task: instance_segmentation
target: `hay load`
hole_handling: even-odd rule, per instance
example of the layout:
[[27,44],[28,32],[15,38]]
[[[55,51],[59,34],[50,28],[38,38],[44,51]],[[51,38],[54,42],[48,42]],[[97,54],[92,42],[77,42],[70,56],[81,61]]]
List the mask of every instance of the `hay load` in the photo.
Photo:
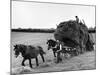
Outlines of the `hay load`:
[[54,34],[55,39],[60,41],[64,42],[65,45],[71,47],[78,47],[78,45],[80,49],[81,47],[81,51],[84,50],[90,51],[93,50],[93,42],[92,42],[88,32],[88,28],[87,27],[84,23],[80,22],[80,23],[75,20],[71,20],[63,22],[62,22],[58,25]]

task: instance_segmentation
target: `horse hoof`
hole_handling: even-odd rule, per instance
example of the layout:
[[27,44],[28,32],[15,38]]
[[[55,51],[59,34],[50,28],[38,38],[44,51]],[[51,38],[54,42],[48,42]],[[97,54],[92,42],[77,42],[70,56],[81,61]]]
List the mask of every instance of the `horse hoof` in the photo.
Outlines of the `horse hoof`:
[[25,66],[23,63],[22,66]]
[[34,67],[30,66],[31,69]]
[[57,64],[60,62],[55,62]]
[[45,61],[44,59],[43,64]]
[[60,61],[55,61],[56,64],[60,63]]
[[35,65],[38,67],[39,65],[40,64]]

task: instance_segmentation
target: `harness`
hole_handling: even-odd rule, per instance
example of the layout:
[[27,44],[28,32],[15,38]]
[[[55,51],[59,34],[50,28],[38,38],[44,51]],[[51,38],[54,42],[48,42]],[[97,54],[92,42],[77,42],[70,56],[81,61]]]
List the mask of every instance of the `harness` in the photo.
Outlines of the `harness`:
[[57,53],[58,52],[71,52],[76,50],[76,48],[69,47],[65,46],[60,42],[58,41],[56,45],[53,47],[51,46],[50,48]]

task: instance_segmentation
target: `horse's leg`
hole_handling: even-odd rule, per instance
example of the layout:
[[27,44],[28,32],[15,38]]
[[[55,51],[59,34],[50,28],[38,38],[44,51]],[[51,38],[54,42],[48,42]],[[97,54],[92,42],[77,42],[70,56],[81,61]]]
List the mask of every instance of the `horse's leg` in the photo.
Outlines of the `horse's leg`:
[[57,52],[53,51],[54,57],[56,57],[56,53]]
[[38,58],[36,56],[35,60],[36,58],[36,66],[39,66],[38,62]]
[[29,64],[32,69],[31,59],[29,59]]
[[21,65],[24,66],[26,65],[24,63],[26,59],[24,58]]
[[56,49],[55,48],[53,49],[52,50],[55,58],[56,56]]
[[43,54],[40,54],[41,58],[42,58],[43,62],[45,62]]

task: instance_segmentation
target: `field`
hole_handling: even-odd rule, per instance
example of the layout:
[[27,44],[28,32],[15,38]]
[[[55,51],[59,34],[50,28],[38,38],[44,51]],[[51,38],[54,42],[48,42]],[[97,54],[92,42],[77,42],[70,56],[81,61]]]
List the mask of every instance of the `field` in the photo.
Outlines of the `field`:
[[[11,70],[13,74],[18,73],[33,73],[48,72],[64,71],[82,70],[87,70],[94,69],[96,68],[95,64],[96,66],[95,57],[95,50],[91,52],[87,52],[78,56],[74,56],[76,57],[65,59],[67,58],[63,58],[63,61],[61,63],[57,64],[55,62],[55,58],[53,56],[52,50],[49,50],[48,52],[46,43],[47,39],[48,39],[52,38],[53,40],[53,33],[32,33],[16,32],[11,32]],[[14,56],[13,45],[16,45],[14,44],[19,44],[34,45],[38,45],[42,46],[44,50],[46,53],[45,57],[44,55],[46,61],[44,64],[40,58],[40,56],[38,56],[39,58],[39,65],[40,63],[39,67],[36,67],[35,61],[36,60],[32,59],[32,63],[33,69],[31,69],[27,66],[30,66],[28,65],[28,61],[25,62],[25,63],[27,67],[22,67],[21,64],[23,58],[22,58],[20,54],[18,58],[15,58]],[[95,42],[95,34],[92,34],[91,36],[93,41]],[[95,46],[94,47],[95,49]]]

